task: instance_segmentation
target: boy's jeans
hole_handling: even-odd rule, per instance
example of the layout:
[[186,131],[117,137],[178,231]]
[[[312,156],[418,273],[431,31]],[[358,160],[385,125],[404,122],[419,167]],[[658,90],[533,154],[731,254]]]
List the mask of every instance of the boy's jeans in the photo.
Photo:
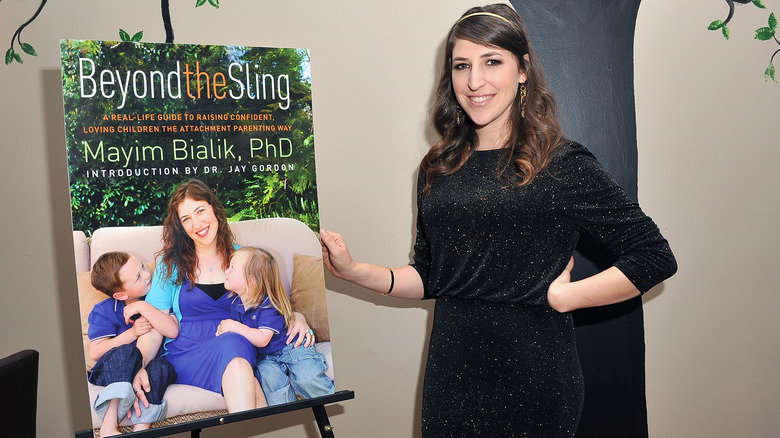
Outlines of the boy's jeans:
[[[121,419],[131,407],[136,398],[131,383],[137,372],[141,369],[143,362],[141,352],[133,344],[126,344],[111,349],[105,353],[95,365],[90,373],[89,378],[90,383],[106,387],[98,396],[95,402],[95,409],[102,420],[110,400],[116,398],[120,399],[118,417]],[[130,420],[133,424],[159,421],[165,418],[167,406],[163,399],[166,388],[176,380],[176,374],[171,364],[162,357],[158,357],[147,363],[146,370],[149,378],[151,391],[145,395],[150,404],[149,409],[141,404],[142,418],[133,415]]]
[[269,406],[295,401],[297,393],[306,398],[317,397],[334,393],[334,382],[324,374],[327,369],[327,364],[323,355],[316,351],[315,346],[294,348],[291,343],[279,351],[262,356],[257,367],[259,378]]

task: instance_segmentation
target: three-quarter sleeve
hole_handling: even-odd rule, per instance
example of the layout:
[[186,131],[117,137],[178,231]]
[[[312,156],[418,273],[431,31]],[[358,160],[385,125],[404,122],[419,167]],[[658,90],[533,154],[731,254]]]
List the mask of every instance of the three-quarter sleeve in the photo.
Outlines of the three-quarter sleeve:
[[426,175],[421,169],[418,175],[417,190],[417,214],[416,225],[417,231],[414,250],[412,267],[417,271],[422,281],[424,292],[423,298],[430,298],[428,295],[428,277],[430,269],[430,263],[431,259],[430,248],[425,231],[424,225],[421,216],[423,196],[423,190],[426,180]]
[[562,185],[561,192],[567,198],[563,212],[564,220],[574,228],[588,233],[597,241],[609,248],[617,258],[613,265],[623,272],[636,287],[643,293],[674,274],[677,269],[676,261],[668,242],[662,235],[657,226],[610,176],[587,149],[576,144],[561,157],[554,167],[554,177],[559,178]]

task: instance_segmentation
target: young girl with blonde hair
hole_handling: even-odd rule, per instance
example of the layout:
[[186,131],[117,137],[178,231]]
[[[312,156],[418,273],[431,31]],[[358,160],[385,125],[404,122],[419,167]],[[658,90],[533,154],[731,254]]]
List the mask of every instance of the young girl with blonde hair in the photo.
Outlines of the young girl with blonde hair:
[[258,349],[259,359],[256,371],[269,405],[285,403],[296,400],[296,393],[306,398],[332,394],[334,390],[334,383],[325,374],[327,366],[324,356],[315,350],[315,346],[293,348],[294,343],[286,344],[285,329],[292,319],[291,303],[283,287],[277,262],[269,252],[260,248],[244,247],[234,252],[230,259],[230,265],[226,271],[225,287],[238,297],[231,304],[231,319],[223,320],[217,329],[217,336],[227,333],[236,333],[245,337]]

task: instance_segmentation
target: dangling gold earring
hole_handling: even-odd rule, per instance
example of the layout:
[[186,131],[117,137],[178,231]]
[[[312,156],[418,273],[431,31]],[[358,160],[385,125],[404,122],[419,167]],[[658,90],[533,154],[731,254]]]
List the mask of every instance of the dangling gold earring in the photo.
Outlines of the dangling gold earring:
[[456,124],[459,125],[461,124],[462,109],[461,108],[459,105],[456,105]]
[[526,83],[520,83],[520,88],[519,92],[520,96],[520,100],[521,118],[525,118],[526,99],[527,93],[527,88],[525,84]]

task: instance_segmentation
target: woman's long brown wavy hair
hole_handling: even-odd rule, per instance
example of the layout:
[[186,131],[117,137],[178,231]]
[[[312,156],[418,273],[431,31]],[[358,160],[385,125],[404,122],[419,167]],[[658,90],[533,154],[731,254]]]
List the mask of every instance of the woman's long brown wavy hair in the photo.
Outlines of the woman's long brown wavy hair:
[[167,209],[167,214],[163,222],[163,248],[155,255],[162,258],[165,278],[171,278],[173,271],[177,269],[177,275],[174,280],[176,285],[183,285],[187,279],[192,286],[195,282],[198,261],[193,240],[189,237],[183,228],[179,216],[178,207],[186,198],[206,202],[213,208],[214,214],[218,221],[218,227],[216,241],[218,253],[222,255],[222,269],[226,270],[229,266],[229,260],[234,251],[234,237],[230,229],[224,209],[214,192],[203,182],[195,178],[179,185],[171,196]]
[[[427,176],[424,193],[428,193],[436,177],[453,174],[463,166],[477,145],[477,128],[467,116],[459,125],[456,121],[458,104],[454,93],[452,81],[452,53],[456,40],[463,39],[483,46],[496,47],[510,51],[515,57],[519,66],[527,75],[527,90],[525,118],[521,117],[521,108],[519,92],[510,110],[508,140],[501,147],[506,150],[502,164],[498,170],[498,179],[508,186],[520,187],[530,184],[539,172],[547,165],[554,150],[564,142],[564,137],[557,120],[556,102],[547,85],[542,68],[537,59],[524,24],[518,14],[509,5],[496,4],[469,9],[452,28],[447,36],[445,54],[432,116],[433,125],[442,139],[429,150],[420,166]],[[507,20],[491,15],[471,15],[480,12],[495,14]],[[529,62],[524,59],[527,53]]]

